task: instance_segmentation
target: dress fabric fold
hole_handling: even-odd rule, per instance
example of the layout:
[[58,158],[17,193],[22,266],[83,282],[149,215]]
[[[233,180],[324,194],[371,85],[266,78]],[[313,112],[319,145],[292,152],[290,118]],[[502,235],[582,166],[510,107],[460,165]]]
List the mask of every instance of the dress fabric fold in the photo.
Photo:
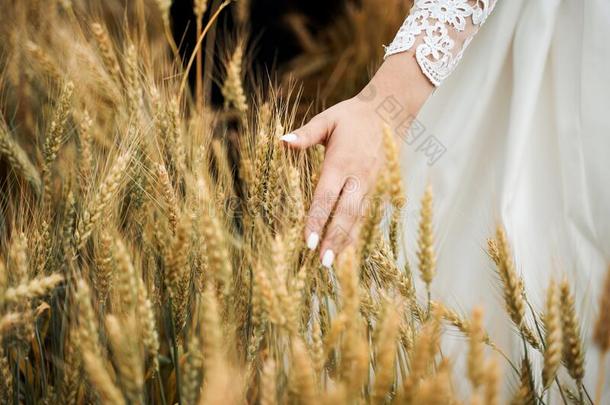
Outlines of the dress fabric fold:
[[[551,275],[559,282],[565,275],[575,287],[579,312],[585,315],[583,333],[590,334],[595,317],[603,279],[610,260],[610,47],[610,2],[602,0],[500,0],[492,14],[473,40],[456,69],[430,97],[417,119],[428,137],[433,136],[446,150],[439,158],[431,160],[415,143],[403,145],[404,177],[410,203],[405,215],[406,246],[415,247],[419,201],[427,182],[433,186],[435,197],[435,226],[437,238],[438,270],[433,286],[434,295],[466,311],[479,304],[486,307],[491,333],[502,345],[519,350],[519,343],[502,309],[501,291],[486,252],[486,241],[500,221],[504,225],[513,248],[517,269],[523,278],[528,296],[536,308],[543,309],[544,294]],[[590,386],[596,374],[597,352],[590,346],[587,372]],[[407,255],[415,268],[417,260],[412,248]],[[606,393],[604,401],[610,401],[610,393]]]

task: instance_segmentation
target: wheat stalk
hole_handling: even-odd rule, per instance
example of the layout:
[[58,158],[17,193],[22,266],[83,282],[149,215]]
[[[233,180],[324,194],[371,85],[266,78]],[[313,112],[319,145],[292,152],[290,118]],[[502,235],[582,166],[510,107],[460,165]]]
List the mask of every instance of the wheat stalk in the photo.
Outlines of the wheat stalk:
[[433,198],[431,186],[428,186],[422,198],[421,205],[421,217],[419,225],[418,251],[417,255],[419,262],[420,277],[425,282],[428,294],[430,290],[430,285],[436,273],[436,258],[434,250],[434,239],[432,225]]
[[485,382],[484,399],[484,404],[489,405],[498,405],[500,402],[500,388],[501,376],[500,369],[498,363],[495,359],[491,359],[486,366],[484,382]]
[[399,315],[395,308],[400,307],[399,303],[388,301],[385,306],[384,310],[384,314],[377,331],[377,340],[375,345],[377,348],[377,352],[375,360],[375,380],[372,389],[372,395],[371,399],[372,403],[381,404],[385,402],[387,393],[394,378],[394,364],[397,348],[397,344],[396,340],[398,336],[399,326]]
[[47,294],[57,287],[57,285],[63,281],[63,276],[57,274],[53,274],[45,277],[41,277],[29,280],[15,287],[8,288],[4,294],[3,301],[7,303],[19,303],[37,298]]
[[150,300],[145,286],[141,279],[138,278],[138,288],[136,312],[141,325],[142,343],[152,361],[154,371],[159,369],[158,357],[160,344],[158,333],[156,327],[156,317],[152,302]]
[[80,144],[80,158],[79,167],[84,185],[89,180],[93,169],[93,155],[92,157],[93,150],[91,129],[93,122],[87,110],[85,110],[82,117],[79,128]]
[[604,384],[606,366],[605,362],[607,354],[610,349],[610,311],[607,310],[610,308],[610,265],[606,274],[604,285],[601,291],[599,308],[600,308],[599,314],[594,327],[593,340],[594,344],[600,349],[601,353],[599,361],[600,365],[598,375],[595,398],[595,403],[600,403],[601,399],[602,391]]
[[25,44],[25,48],[46,74],[50,77],[53,82],[60,83],[62,80],[62,75],[59,70],[57,66],[49,55],[39,46],[33,42],[28,40]]
[[107,332],[113,351],[115,355],[117,370],[120,377],[120,383],[123,388],[123,391],[129,403],[143,403],[142,390],[144,382],[141,353],[135,339],[138,334],[134,334],[133,326],[135,322],[135,318],[129,317],[122,322],[116,317],[112,315],[107,315],[105,323]]
[[[87,350],[91,355],[93,360],[97,359],[101,354],[102,349],[100,344],[98,328],[98,321],[91,302],[91,294],[88,284],[83,280],[78,280],[76,286],[75,301],[77,305],[77,311],[79,322],[78,333],[79,331],[78,342],[83,346],[80,348]],[[95,377],[90,375],[91,378]]]
[[276,383],[277,377],[276,370],[276,366],[274,360],[268,359],[263,366],[261,380],[261,396],[260,401],[261,405],[273,405],[277,404],[277,390]]
[[200,385],[202,367],[203,363],[199,338],[196,336],[192,336],[189,341],[189,350],[186,354],[186,360],[183,367],[181,369],[182,374],[181,383],[181,400],[189,404],[195,404],[197,401],[198,393],[198,389]]
[[269,142],[270,152],[267,175],[263,200],[263,206],[266,216],[265,218],[272,226],[278,222],[277,213],[281,198],[282,180],[282,175],[283,158],[282,149],[279,140],[279,134],[283,134],[284,130],[278,118],[276,118],[275,127],[275,133]]
[[177,227],[175,236],[173,238],[169,250],[165,252],[165,282],[169,292],[174,319],[174,326],[176,332],[180,332],[184,326],[186,306],[188,301],[188,290],[190,286],[191,278],[191,274],[190,269],[187,265],[188,255],[188,250],[190,246],[192,225],[190,217],[184,216]]
[[54,116],[44,142],[43,151],[44,162],[43,160],[42,176],[45,183],[45,193],[50,194],[48,179],[52,164],[55,160],[66,133],[67,129],[67,123],[69,116],[72,95],[74,90],[74,84],[68,81],[63,87],[61,92]]
[[155,2],[161,14],[161,15],[164,25],[169,26],[170,22],[170,9],[172,5],[173,0],[155,0]]
[[383,200],[387,187],[387,180],[384,176],[380,176],[377,180],[374,190],[371,196],[371,200],[367,214],[361,227],[358,244],[359,248],[361,261],[365,261],[374,249],[378,236],[378,227],[382,217]]
[[571,376],[580,386],[584,377],[584,355],[579,324],[575,308],[574,300],[567,278],[560,283],[560,300],[561,328],[563,332],[563,353],[562,360]]
[[24,317],[22,313],[18,312],[9,312],[4,314],[0,320],[0,336],[6,333],[10,330],[14,328],[22,322]]
[[176,196],[167,171],[164,165],[160,164],[157,167],[157,179],[160,185],[161,195],[165,206],[173,234],[176,232],[178,217],[178,205]]
[[10,246],[9,257],[10,261],[9,264],[12,265],[12,270],[11,279],[25,284],[29,278],[29,262],[27,253],[28,241],[27,237],[24,232],[21,232],[15,236],[11,242]]
[[449,370],[449,361],[444,361],[439,365],[439,369],[437,373],[421,381],[414,396],[413,403],[430,404],[445,404],[450,402],[453,395],[452,392]]
[[401,219],[401,214],[406,202],[402,185],[402,176],[400,171],[399,152],[392,130],[385,124],[383,127],[383,134],[384,150],[386,158],[386,164],[388,176],[388,193],[390,197],[390,201],[393,207],[390,225],[389,238],[394,258],[398,258],[398,243],[399,226]]
[[38,171],[32,163],[23,149],[11,136],[3,120],[0,120],[0,155],[6,159],[13,170],[27,181],[32,187],[37,194],[40,194],[42,185]]
[[416,395],[421,382],[428,374],[439,344],[440,334],[440,321],[442,317],[442,310],[437,308],[433,312],[430,318],[423,327],[416,339],[413,349],[410,353],[411,357],[409,374],[404,378],[403,385],[403,397],[406,402],[412,401]]
[[[195,92],[196,96],[198,110],[202,110],[203,102],[203,64],[202,51],[200,46],[197,50],[196,69],[196,88]],[[203,26],[203,16],[207,8],[207,0],[193,0],[193,10],[196,20],[196,27],[197,37],[201,37]]]
[[117,84],[122,84],[122,79],[120,67],[110,38],[105,28],[98,22],[93,22],[91,25],[91,29],[101,53],[101,58],[104,65],[110,75]]
[[311,359],[301,339],[297,337],[292,339],[291,349],[292,361],[292,367],[290,371],[290,385],[293,392],[300,403],[305,404],[315,404],[317,401],[318,393],[315,381],[315,373]]
[[606,310],[610,307],[610,268],[609,266],[603,287],[601,291],[599,307],[600,309],[598,317],[595,324],[593,338],[593,342],[597,345],[601,352],[606,353],[610,348],[610,311]]
[[8,286],[8,281],[9,283],[8,277],[8,273],[5,265],[2,258],[0,256],[0,293],[2,293],[3,294]]
[[502,283],[505,306],[512,322],[517,326],[527,342],[535,348],[539,349],[541,346],[537,338],[525,322],[525,309],[526,305],[524,296],[525,294],[522,281],[518,277],[515,270],[511,252],[504,229],[499,225],[496,231],[496,240],[492,239],[488,240],[488,252],[496,265],[497,273]]
[[111,234],[104,230],[100,235],[99,242],[96,250],[95,263],[92,273],[92,279],[97,295],[97,296],[101,303],[105,303],[105,302],[112,287],[115,276],[115,264],[114,247]]
[[545,338],[544,364],[542,372],[543,389],[547,389],[551,385],[555,377],[560,364],[563,344],[562,337],[560,305],[560,297],[556,282],[552,280],[548,288],[544,318],[544,325],[546,333]]
[[264,200],[264,196],[266,192],[267,184],[267,175],[269,168],[269,154],[272,143],[268,134],[269,128],[271,123],[272,115],[271,107],[267,104],[263,104],[260,108],[257,115],[257,135],[255,140],[253,168],[256,176],[253,176],[253,181],[249,187],[248,212],[254,215],[258,214]]
[[247,22],[249,21],[250,11],[250,0],[237,0],[236,5],[236,13],[238,22],[243,25],[248,23]]
[[217,378],[222,378],[222,373],[226,371],[224,363],[222,328],[219,310],[219,304],[212,286],[208,285],[202,295],[200,307],[201,319],[200,318],[201,327],[208,331],[203,335],[202,344],[202,350],[205,369],[209,371],[205,376],[203,384],[214,385],[222,382]]
[[210,192],[204,180],[200,179],[198,183],[198,188],[201,213],[201,225],[200,230],[205,242],[205,254],[212,274],[222,286],[225,297],[229,295],[230,281],[232,271],[229,253],[226,243],[223,230],[217,216],[217,212],[213,204],[209,199]]
[[61,396],[63,403],[70,404],[76,404],[81,383],[81,357],[78,351],[80,344],[78,341],[79,333],[75,327],[69,330],[69,338],[66,345],[64,357],[64,363],[65,365],[63,377],[63,388],[61,392]]
[[97,192],[83,213],[78,223],[76,233],[77,246],[82,249],[91,235],[94,229],[99,223],[103,215],[107,214],[113,200],[119,190],[127,168],[131,159],[131,154],[127,152],[119,156],[100,185]]
[[125,54],[125,75],[126,93],[128,104],[128,114],[131,119],[138,119],[137,115],[140,105],[140,93],[138,73],[138,56],[136,48],[132,43],[127,48]]
[[5,354],[4,350],[2,346],[0,346],[0,389],[0,398],[3,403],[9,403],[13,398],[13,377],[12,373],[10,369],[9,362]]
[[131,314],[136,307],[138,290],[137,281],[138,280],[132,258],[125,243],[118,237],[114,243],[116,258],[117,269],[116,274],[116,287],[117,299],[113,303],[116,312],[122,312],[126,314]]
[[532,404],[536,403],[536,389],[532,373],[531,365],[528,359],[524,358],[522,361],[519,376],[519,385],[512,400],[511,404],[517,405],[524,404]]
[[193,5],[193,10],[195,15],[197,19],[202,19],[203,15],[207,9],[207,0],[194,0]]
[[481,308],[475,308],[472,313],[472,319],[468,329],[469,333],[469,350],[467,360],[467,365],[468,377],[475,391],[483,385],[485,371],[483,366],[484,362],[484,348],[482,344],[485,337],[485,333],[482,324],[482,319],[483,313]]
[[91,383],[100,396],[102,403],[110,405],[122,405],[126,404],[125,400],[120,391],[116,386],[100,358],[87,349],[83,354],[84,366]]
[[231,57],[227,63],[226,73],[226,77],[222,87],[222,94],[225,99],[225,107],[232,106],[239,112],[243,114],[248,111],[248,105],[247,100],[243,86],[242,75],[243,53],[243,44],[239,43],[236,47]]
[[320,322],[318,318],[313,319],[313,324],[311,334],[311,342],[310,349],[313,366],[317,376],[318,376],[322,373],[325,361],[322,331],[320,326]]
[[283,323],[283,315],[278,301],[276,296],[275,291],[272,287],[267,270],[263,265],[257,265],[254,269],[254,282],[256,297],[260,299],[263,316],[273,323],[278,324],[278,325]]

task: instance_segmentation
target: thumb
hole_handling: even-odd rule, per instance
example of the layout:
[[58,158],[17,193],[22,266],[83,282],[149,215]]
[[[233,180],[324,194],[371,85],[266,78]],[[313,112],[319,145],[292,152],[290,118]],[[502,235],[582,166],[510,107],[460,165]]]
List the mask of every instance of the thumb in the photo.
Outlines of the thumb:
[[328,114],[321,113],[311,119],[307,124],[296,130],[279,138],[289,146],[299,149],[305,149],[316,144],[323,143],[332,132],[334,128],[334,122],[330,119],[329,119]]

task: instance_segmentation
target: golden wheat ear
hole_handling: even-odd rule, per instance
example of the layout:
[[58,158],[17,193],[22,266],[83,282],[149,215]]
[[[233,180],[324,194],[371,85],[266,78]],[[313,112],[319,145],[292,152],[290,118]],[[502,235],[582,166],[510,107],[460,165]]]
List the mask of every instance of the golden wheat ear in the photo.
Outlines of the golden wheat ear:
[[484,350],[483,343],[485,336],[482,323],[483,321],[483,312],[481,308],[477,306],[472,313],[472,318],[469,329],[469,350],[467,360],[467,365],[468,377],[475,391],[483,385],[485,371],[483,366],[484,364]]
[[402,218],[402,211],[405,206],[406,202],[402,185],[402,175],[400,170],[399,151],[396,141],[394,132],[387,125],[383,125],[383,132],[384,150],[386,158],[386,165],[388,173],[388,193],[390,197],[390,201],[392,206],[392,215],[390,225],[389,236],[390,244],[395,260],[398,260],[399,239],[399,235]]
[[600,297],[599,314],[594,327],[593,342],[599,349],[601,353],[599,360],[599,367],[595,398],[595,403],[600,403],[603,389],[605,383],[606,365],[607,354],[610,349],[610,311],[607,309],[610,308],[610,266],[608,266],[604,284]]
[[544,317],[544,325],[546,333],[545,338],[544,364],[542,372],[542,377],[543,387],[545,390],[549,388],[556,376],[560,364],[563,345],[560,312],[560,297],[556,282],[552,279],[547,291],[547,296]]
[[222,89],[222,94],[225,99],[225,107],[231,107],[236,109],[239,113],[244,114],[248,111],[248,104],[246,95],[243,84],[242,68],[244,55],[243,43],[240,42],[236,47],[226,65],[226,77]]
[[379,321],[376,332],[376,340],[375,344],[377,351],[375,361],[375,381],[372,390],[372,402],[379,404],[384,403],[385,397],[394,380],[396,370],[394,361],[397,351],[397,339],[399,335],[400,316],[397,309],[401,307],[400,303],[389,300],[387,300],[382,311],[383,315]]
[[595,324],[594,330],[593,341],[598,347],[603,354],[610,350],[610,311],[606,310],[610,307],[610,267],[609,265],[604,284],[601,293],[599,307],[599,314]]
[[101,54],[102,63],[116,84],[122,84],[123,82],[120,65],[118,60],[111,40],[104,26],[98,22],[93,22],[91,25],[91,31]]
[[496,265],[496,271],[502,284],[503,293],[505,308],[511,320],[522,334],[525,340],[533,347],[537,349],[541,348],[540,341],[526,323],[525,318],[526,301],[525,298],[525,291],[523,283],[516,272],[511,250],[506,233],[503,227],[499,225],[496,230],[495,239],[488,240],[488,253]]
[[25,303],[35,298],[43,296],[51,291],[60,283],[64,280],[63,276],[57,274],[53,274],[49,276],[36,278],[28,280],[14,287],[9,287],[4,293],[3,302],[11,304],[20,303]]
[[76,240],[78,248],[82,249],[89,239],[95,228],[100,225],[101,220],[104,216],[109,214],[113,206],[116,202],[115,198],[125,180],[126,174],[132,157],[130,152],[126,152],[118,157],[99,186],[97,192],[93,194],[91,200],[83,212],[77,224],[76,233]]
[[87,349],[83,353],[83,362],[85,371],[91,384],[101,399],[107,403],[122,405],[126,404],[125,399],[113,380],[109,372],[106,368],[101,358],[98,357]]
[[51,193],[49,181],[49,177],[52,165],[57,157],[60,148],[65,139],[68,121],[70,115],[72,98],[74,90],[74,84],[70,81],[66,82],[61,91],[53,118],[46,134],[43,147],[43,164],[42,175],[45,186],[45,192],[47,195]]
[[561,325],[563,333],[563,350],[562,361],[568,370],[569,374],[576,382],[579,387],[581,387],[585,372],[584,361],[585,356],[581,337],[580,326],[575,306],[574,297],[571,292],[568,280],[564,278],[560,285],[560,303]]
[[3,347],[0,345],[0,375],[1,379],[0,384],[0,399],[5,403],[10,403],[13,398],[13,377],[12,372],[10,368],[9,360],[6,355]]
[[25,151],[11,135],[2,117],[0,117],[0,157],[6,159],[14,172],[18,175],[23,177],[30,185],[36,194],[40,195],[42,191],[42,184],[40,174],[30,159]]
[[431,185],[428,185],[421,200],[421,214],[418,231],[418,249],[417,254],[419,267],[420,277],[425,283],[428,297],[428,303],[431,299],[431,284],[436,273],[436,257],[434,245],[433,220],[433,195]]

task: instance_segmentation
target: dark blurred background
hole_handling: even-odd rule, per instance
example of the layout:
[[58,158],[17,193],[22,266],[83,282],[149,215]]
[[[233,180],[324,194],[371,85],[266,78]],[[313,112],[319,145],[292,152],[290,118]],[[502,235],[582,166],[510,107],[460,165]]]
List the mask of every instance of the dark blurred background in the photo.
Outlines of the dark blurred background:
[[[271,67],[281,65],[296,56],[301,51],[293,31],[289,26],[286,17],[292,14],[298,14],[306,17],[310,28],[314,31],[323,29],[341,14],[346,2],[342,0],[250,0],[248,9],[250,18],[250,28],[252,35],[250,41],[255,47],[255,63],[260,67]],[[173,29],[177,44],[182,40],[183,49],[187,54],[195,41],[195,19],[193,13],[193,0],[175,0],[172,7]],[[236,14],[227,9],[220,17],[218,26],[230,32],[234,29]],[[215,10],[221,2],[220,0],[209,1],[207,13],[209,17],[210,10]]]
[[[252,63],[252,68],[257,77],[264,78],[269,75],[274,79],[286,64],[303,51],[293,29],[289,23],[289,17],[297,15],[306,23],[308,31],[315,33],[325,28],[335,20],[344,12],[346,0],[249,0],[247,10],[248,15],[247,36],[248,61]],[[176,43],[180,44],[181,55],[189,55],[196,41],[196,22],[194,17],[192,0],[175,0],[171,8],[173,27],[173,33]],[[235,30],[239,24],[235,9],[236,4],[232,4],[230,8],[224,9],[216,25],[215,40],[216,51],[227,50],[226,41],[235,40]],[[223,2],[218,0],[209,0],[204,22],[211,14]],[[212,90],[212,101],[218,104],[221,100],[219,88],[216,84]],[[218,66],[215,66],[213,76],[219,78]],[[194,73],[190,79],[194,83]]]

